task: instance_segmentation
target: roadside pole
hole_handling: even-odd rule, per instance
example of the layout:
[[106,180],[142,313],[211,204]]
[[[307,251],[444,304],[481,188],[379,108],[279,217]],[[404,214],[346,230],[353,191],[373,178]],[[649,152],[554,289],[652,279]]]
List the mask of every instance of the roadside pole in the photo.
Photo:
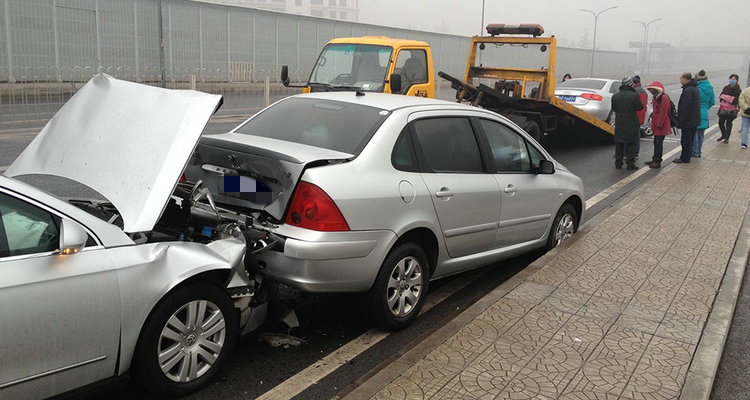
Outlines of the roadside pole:
[[162,1],[160,0],[158,2],[158,22],[159,44],[159,54],[161,78],[161,87],[166,88],[166,83],[164,53],[164,45],[165,43],[163,31]]

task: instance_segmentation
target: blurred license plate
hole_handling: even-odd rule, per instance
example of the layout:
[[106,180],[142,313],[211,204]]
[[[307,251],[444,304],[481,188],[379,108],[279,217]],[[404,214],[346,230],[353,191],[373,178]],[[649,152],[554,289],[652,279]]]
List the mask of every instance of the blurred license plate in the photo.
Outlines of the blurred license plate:
[[575,102],[577,97],[575,96],[570,96],[562,95],[564,96],[560,96],[560,97],[563,101],[570,102]]

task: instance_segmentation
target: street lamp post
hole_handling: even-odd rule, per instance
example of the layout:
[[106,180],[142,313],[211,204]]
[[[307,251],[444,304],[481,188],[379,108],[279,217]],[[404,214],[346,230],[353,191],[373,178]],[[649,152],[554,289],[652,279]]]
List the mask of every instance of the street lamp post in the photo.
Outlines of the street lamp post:
[[598,17],[603,13],[610,10],[617,8],[619,6],[615,6],[602,10],[597,13],[591,10],[585,9],[580,9],[578,10],[590,13],[594,16],[594,29],[593,42],[591,58],[590,76],[593,76],[594,68],[594,62],[596,47],[596,41],[598,21]]
[[642,43],[641,68],[641,72],[644,73],[645,71],[646,61],[648,50],[648,30],[650,25],[655,22],[662,20],[664,18],[659,18],[646,22],[636,20],[632,22],[640,23],[643,28]]
[[662,27],[666,25],[667,24],[661,24],[656,27],[656,29],[655,34],[648,51],[646,70],[646,75],[649,75],[650,73],[651,58],[654,44],[657,42],[658,35],[659,31]]
[[485,6],[485,0],[482,0],[482,4],[481,21],[481,25],[479,34],[480,36],[483,35],[484,30]]

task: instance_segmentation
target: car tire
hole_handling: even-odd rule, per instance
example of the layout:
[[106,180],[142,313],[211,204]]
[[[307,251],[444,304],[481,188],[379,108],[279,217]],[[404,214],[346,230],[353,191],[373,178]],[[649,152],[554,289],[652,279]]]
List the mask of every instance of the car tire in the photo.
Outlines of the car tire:
[[524,130],[533,138],[539,143],[542,144],[543,137],[541,129],[538,124],[534,121],[528,121],[524,126]]
[[429,266],[425,252],[420,246],[414,243],[409,242],[397,245],[388,254],[382,264],[375,282],[368,295],[373,318],[379,327],[386,330],[397,330],[408,326],[418,315],[422,307],[429,288]]
[[652,119],[652,115],[649,115],[648,121],[644,124],[643,128],[643,132],[646,138],[647,137],[651,137],[653,136]]
[[616,116],[614,111],[610,111],[605,122],[611,125],[613,128],[614,130],[615,124],[615,118]]
[[575,208],[570,203],[566,203],[561,206],[556,215],[551,226],[546,245],[546,250],[548,251],[558,246],[573,235],[572,234],[576,232],[578,227],[578,217]]
[[[133,362],[133,373],[138,384],[149,392],[161,397],[171,397],[180,396],[199,389],[211,381],[225,362],[237,338],[238,332],[238,320],[233,303],[228,295],[218,287],[207,283],[195,283],[181,287],[169,294],[155,307],[144,325],[137,344]],[[193,318],[189,317],[192,312],[198,314]]]

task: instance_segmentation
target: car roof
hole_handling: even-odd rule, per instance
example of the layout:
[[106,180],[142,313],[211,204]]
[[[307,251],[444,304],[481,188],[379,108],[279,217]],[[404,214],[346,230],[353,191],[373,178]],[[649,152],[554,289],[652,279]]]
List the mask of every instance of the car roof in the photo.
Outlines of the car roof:
[[439,107],[463,110],[486,111],[477,107],[473,107],[467,104],[461,104],[444,100],[424,98],[416,96],[407,96],[405,95],[361,92],[359,96],[355,91],[348,91],[344,92],[317,92],[292,96],[292,98],[311,98],[325,100],[338,101],[368,106],[389,111],[393,111],[398,109],[414,107],[414,108],[426,106],[430,108]]

